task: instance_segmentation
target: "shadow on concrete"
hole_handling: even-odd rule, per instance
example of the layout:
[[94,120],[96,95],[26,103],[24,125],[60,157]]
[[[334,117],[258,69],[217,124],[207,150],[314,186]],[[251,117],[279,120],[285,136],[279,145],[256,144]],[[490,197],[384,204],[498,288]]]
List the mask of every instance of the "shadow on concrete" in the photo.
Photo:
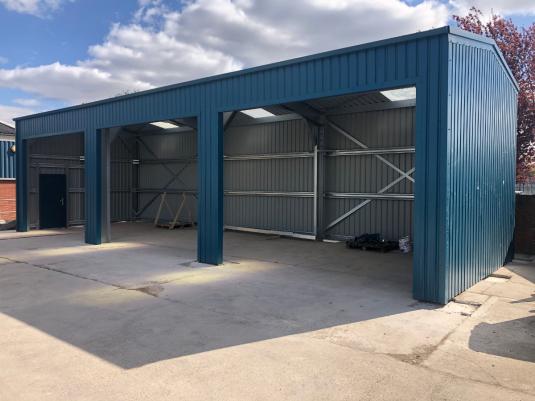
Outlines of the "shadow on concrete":
[[507,268],[525,279],[533,283],[535,283],[535,263],[524,263],[520,264],[513,264],[507,265]]
[[[172,358],[228,347],[423,309],[432,309],[438,306],[413,301],[411,294],[411,258],[400,254],[378,254],[347,249],[341,244],[329,244],[233,233],[225,233],[225,248],[232,262],[222,267],[199,267],[191,264],[171,245],[193,243],[196,233],[158,231],[151,234],[149,240],[160,245],[112,249],[87,255],[77,253],[81,234],[27,239],[2,244],[0,266],[0,311],[41,331],[123,368],[128,369]],[[129,227],[123,235],[117,234],[120,239],[130,242],[147,237],[146,232],[137,237]],[[485,345],[478,342],[479,333],[501,329],[483,326],[477,329],[473,346],[481,349]],[[51,251],[58,247],[73,248],[72,252],[59,255]],[[529,350],[515,349],[514,354],[520,357]],[[534,333],[532,320],[528,325]]]
[[479,323],[472,331],[469,342],[469,346],[472,350],[502,357],[531,362],[535,362],[535,316],[522,318],[493,324],[485,323]]

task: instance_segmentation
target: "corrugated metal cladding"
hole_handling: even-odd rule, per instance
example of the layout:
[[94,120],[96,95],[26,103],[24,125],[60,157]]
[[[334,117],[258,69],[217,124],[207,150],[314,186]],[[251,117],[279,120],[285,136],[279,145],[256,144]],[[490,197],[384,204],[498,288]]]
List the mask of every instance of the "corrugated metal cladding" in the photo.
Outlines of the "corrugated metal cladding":
[[[462,220],[458,217],[460,208],[452,203],[453,178],[458,172],[449,152],[454,152],[449,125],[462,124],[466,137],[482,140],[469,127],[477,123],[476,116],[481,116],[480,124],[501,128],[502,121],[514,118],[515,106],[513,96],[516,84],[512,78],[508,81],[499,81],[491,95],[494,101],[488,103],[485,115],[471,112],[453,102],[449,96],[456,86],[469,79],[481,82],[477,75],[486,76],[491,67],[510,74],[495,44],[484,38],[446,27],[438,29],[334,51],[149,91],[17,119],[17,172],[17,224],[19,230],[28,230],[26,161],[27,157],[26,141],[31,138],[81,132],[85,132],[86,242],[99,244],[105,236],[102,223],[102,152],[101,129],[185,117],[198,117],[198,259],[203,262],[218,264],[222,262],[223,204],[223,129],[222,112],[237,110],[415,85],[417,90],[415,148],[415,196],[413,214],[414,247],[413,294],[416,299],[438,302],[444,302],[470,282],[459,277],[474,271],[464,254],[462,240],[477,230],[473,219]],[[453,65],[453,41],[464,41],[468,47],[492,51],[492,59],[469,56],[473,63],[464,70]],[[510,141],[504,144],[510,147],[501,154],[504,174],[514,174],[514,146]],[[496,223],[509,225],[512,203],[503,201],[502,215],[494,217]],[[470,163],[465,174],[490,178],[484,170],[487,166]],[[471,96],[482,102],[484,95],[458,90],[458,103],[465,105]],[[485,249],[505,248],[508,237],[495,235],[491,238],[501,243],[485,243]],[[511,195],[507,180],[496,192],[495,204]],[[497,257],[479,262],[486,267],[471,277],[482,277],[483,271],[496,268]],[[494,143],[492,152],[498,152],[499,146]],[[472,184],[462,184],[463,191]],[[472,197],[467,200],[480,204]],[[477,92],[478,86],[474,84],[472,89]],[[458,279],[460,284],[450,285]]]
[[517,92],[511,84],[506,72],[496,61],[496,55],[491,47],[475,47],[472,43],[461,40],[453,40],[450,44],[451,81],[448,126],[449,131],[447,159],[448,165],[447,196],[446,277],[446,291],[445,298],[449,299],[491,273],[504,263],[514,233],[516,117],[516,104]]
[[[315,137],[305,120],[297,119],[289,121],[231,127],[226,130],[224,137],[225,168],[224,173],[225,205],[225,225],[309,235],[314,235],[314,156]],[[370,112],[352,113],[328,117],[360,141],[372,148],[414,147],[415,114],[413,107]],[[380,232],[387,238],[396,240],[403,236],[412,234],[412,200],[375,200],[325,233],[325,237],[336,239],[353,237],[365,233]],[[325,174],[325,193],[372,193],[376,192],[397,178],[400,174],[372,155],[328,156]],[[333,221],[363,201],[363,199],[328,199],[325,208],[325,222]],[[355,150],[358,146],[332,128],[326,130],[326,149],[333,151]],[[409,171],[414,165],[414,153],[382,156],[405,171]],[[413,195],[413,187],[411,181],[405,180],[389,189],[386,193]],[[287,154],[286,158],[261,158],[273,154]]]
[[15,154],[10,149],[15,143],[15,141],[0,140],[0,179],[13,179],[16,177],[15,164]]
[[[342,115],[329,117],[333,122],[364,144],[371,148],[407,148],[414,147],[415,135],[415,107]],[[381,233],[386,239],[395,240],[408,235],[412,237],[412,218],[413,200],[382,200],[378,199],[371,202],[325,233],[328,238],[345,238],[366,233]],[[327,156],[325,179],[325,193],[376,193],[399,177],[399,173],[373,155]],[[326,222],[332,221],[361,203],[363,199],[326,198]],[[326,149],[349,150],[358,148],[354,143],[327,124]],[[414,167],[414,153],[404,153],[402,154],[386,154],[380,155],[406,173]],[[384,193],[409,195],[413,195],[413,184],[409,179],[405,179],[390,188]]]
[[[30,227],[39,227],[39,174],[65,174],[67,185],[67,225],[77,225],[85,223],[85,167],[83,159],[84,153],[84,139],[82,133],[62,136],[36,139],[29,142],[29,214]],[[131,159],[122,142],[115,140],[112,145],[111,150],[112,157],[110,173],[111,183],[111,215],[113,221],[127,220],[131,218],[131,189],[126,182],[131,176],[129,172],[132,165]]]
[[[225,226],[242,227],[307,234],[314,234],[313,220],[314,160],[312,156],[315,140],[306,122],[301,119],[258,125],[229,127],[224,136],[224,152],[227,157],[224,163],[225,215]],[[308,152],[310,156],[306,157],[271,159],[254,158],[260,155],[297,153]],[[292,196],[288,193],[300,193]]]
[[164,207],[161,212],[161,220],[173,219],[174,215],[185,197],[185,202],[178,219],[187,223],[191,218],[195,223],[197,219],[197,134],[193,131],[174,134],[148,135],[139,137],[139,181],[138,186],[139,218],[152,219],[156,216],[161,200],[162,193],[166,192],[166,200],[172,211]]

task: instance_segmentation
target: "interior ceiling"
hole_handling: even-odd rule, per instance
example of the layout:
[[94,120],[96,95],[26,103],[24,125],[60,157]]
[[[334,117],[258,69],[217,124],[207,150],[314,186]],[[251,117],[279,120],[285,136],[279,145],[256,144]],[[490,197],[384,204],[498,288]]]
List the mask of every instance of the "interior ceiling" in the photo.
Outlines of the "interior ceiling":
[[[341,111],[355,107],[392,102],[380,92],[372,92],[363,94],[354,94],[322,98],[289,104],[285,104],[269,106],[262,108],[277,116],[287,115],[296,113],[296,107],[307,110],[312,113],[322,114],[334,111]],[[124,128],[129,132],[138,134],[153,133],[164,131],[168,131],[150,124],[140,124],[138,125],[132,125]],[[177,130],[172,131],[189,130],[195,127],[195,118],[190,119],[184,119],[168,120],[178,125]],[[255,121],[256,119],[243,113],[237,113],[231,122],[239,124]]]

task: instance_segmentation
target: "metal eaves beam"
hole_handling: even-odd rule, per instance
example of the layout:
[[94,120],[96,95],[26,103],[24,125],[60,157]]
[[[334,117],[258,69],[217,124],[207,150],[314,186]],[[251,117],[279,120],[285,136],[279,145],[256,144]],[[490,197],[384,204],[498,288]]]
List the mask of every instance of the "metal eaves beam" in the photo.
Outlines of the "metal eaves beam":
[[296,102],[294,103],[289,103],[283,104],[280,106],[291,112],[299,115],[306,120],[311,123],[317,126],[323,126],[323,117],[322,112],[304,102]]

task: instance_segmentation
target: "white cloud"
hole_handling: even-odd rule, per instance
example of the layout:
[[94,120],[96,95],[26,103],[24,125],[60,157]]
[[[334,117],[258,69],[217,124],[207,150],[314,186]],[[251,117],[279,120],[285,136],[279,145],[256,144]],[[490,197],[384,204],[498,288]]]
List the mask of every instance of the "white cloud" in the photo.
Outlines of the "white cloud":
[[351,45],[437,27],[447,24],[448,8],[436,1],[427,1],[413,6],[397,0],[296,0],[289,2],[285,0],[256,1],[199,0],[188,4],[182,12],[168,13],[165,17],[165,31],[183,41],[196,42],[202,46],[218,50],[225,54],[231,54],[245,65],[254,65]]
[[36,107],[40,105],[40,101],[36,99],[30,98],[17,98],[13,100],[13,104],[14,103],[21,106],[30,107]]
[[72,103],[78,103],[106,96],[113,96],[128,88],[134,90],[142,90],[152,88],[150,84],[124,78],[120,79],[105,70],[81,66],[65,65],[58,62],[52,64],[33,67],[28,67],[9,69],[0,69],[0,86],[22,90],[26,92],[54,99],[62,100]]
[[[141,0],[138,12],[130,24],[115,24],[103,42],[88,49],[88,58],[73,65],[68,65],[58,62],[47,65],[0,70],[0,86],[22,90],[35,95],[76,103],[112,96],[125,91],[136,91],[294,57],[441,26],[447,24],[448,8],[437,1],[428,0],[416,5],[409,5],[399,0],[274,0],[268,2],[257,0],[200,0],[183,2],[183,10],[171,9],[159,0]],[[38,0],[0,0],[5,3],[27,3],[27,9]],[[52,7],[57,7],[61,0],[46,0]]]
[[138,25],[131,25],[125,26],[115,25],[103,44],[93,46],[89,49],[90,59],[79,63],[79,67],[108,73],[110,77],[118,79],[126,88],[134,90],[163,85],[242,68],[243,64],[230,55],[226,55],[219,51],[199,44],[181,39],[164,31],[158,31]]
[[22,116],[34,113],[36,111],[30,108],[24,107],[19,107],[0,104],[0,121],[13,125],[15,124],[13,118]]
[[46,16],[49,12],[57,10],[61,5],[67,1],[75,1],[73,0],[0,0],[0,4],[4,5],[6,9],[20,13],[29,14],[37,16]]
[[468,12],[470,8],[474,6],[487,15],[492,13],[505,16],[518,15],[535,15],[535,1],[531,0],[450,0],[451,9],[454,14],[464,15]]
[[[189,0],[182,3],[183,9],[172,8],[160,0],[140,0],[138,10],[130,24],[114,24],[103,42],[90,47],[87,58],[74,64],[55,63],[31,67],[0,68],[0,86],[21,90],[36,96],[60,100],[69,104],[78,103],[116,95],[125,91],[137,91],[285,59],[446,25],[450,8],[439,1],[427,0],[418,4],[408,4],[400,0],[273,0]],[[0,0],[6,7],[22,12],[37,14],[45,9],[53,10],[66,0]],[[14,110],[2,105],[4,112]],[[31,108],[36,104],[19,104]],[[459,8],[463,0],[457,0]]]

